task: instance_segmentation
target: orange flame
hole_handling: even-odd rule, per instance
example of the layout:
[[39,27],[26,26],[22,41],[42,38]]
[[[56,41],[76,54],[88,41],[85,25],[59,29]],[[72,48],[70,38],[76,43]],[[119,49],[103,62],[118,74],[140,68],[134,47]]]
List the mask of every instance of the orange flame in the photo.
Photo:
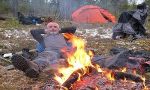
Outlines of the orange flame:
[[107,71],[103,71],[103,73],[107,78],[108,80],[113,81],[115,80],[114,75],[114,73],[112,71],[108,70],[109,71],[105,70]]
[[97,63],[95,67],[98,72],[103,72],[99,65]]
[[67,57],[67,61],[69,65],[67,68],[61,68],[57,71],[63,75],[61,76],[57,76],[56,74],[55,78],[61,85],[66,81],[73,72],[79,69],[82,69],[84,74],[87,72],[87,68],[88,66],[92,66],[93,67],[92,63],[91,62],[91,58],[92,54],[90,51],[88,55],[87,52],[85,50],[85,44],[83,40],[73,35],[69,34],[65,34],[64,36],[70,39],[71,42],[73,46],[72,47],[76,49],[73,53],[63,51],[66,53]]
[[140,77],[142,78],[144,87],[143,90],[149,90],[149,89],[145,84],[145,79],[146,81],[145,77]]
[[127,68],[125,67],[120,71],[122,72],[126,72],[127,70]]

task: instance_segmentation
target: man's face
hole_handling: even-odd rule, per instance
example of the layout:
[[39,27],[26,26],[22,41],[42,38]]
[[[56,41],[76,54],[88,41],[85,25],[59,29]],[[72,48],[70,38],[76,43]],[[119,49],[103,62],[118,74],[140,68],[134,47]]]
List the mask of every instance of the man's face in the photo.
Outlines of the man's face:
[[46,32],[51,34],[55,34],[59,33],[59,29],[60,31],[59,25],[55,22],[51,22],[47,24],[47,31]]

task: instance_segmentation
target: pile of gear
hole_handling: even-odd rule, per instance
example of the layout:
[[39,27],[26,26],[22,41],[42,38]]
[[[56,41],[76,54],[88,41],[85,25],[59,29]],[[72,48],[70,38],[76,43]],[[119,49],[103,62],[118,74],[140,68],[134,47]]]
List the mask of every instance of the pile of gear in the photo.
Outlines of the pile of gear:
[[27,25],[34,24],[32,25],[40,24],[44,22],[40,17],[32,16],[33,15],[25,17],[21,12],[17,12],[17,17],[19,21],[19,23],[24,24],[22,25]]
[[146,34],[146,30],[143,25],[144,25],[146,19],[148,15],[148,5],[146,5],[145,1],[144,3],[137,5],[137,9],[134,11],[130,11],[122,12],[118,20],[118,23],[114,26],[113,31],[113,33],[112,38],[115,39],[124,38],[128,36],[132,36],[133,38],[133,40],[139,38],[144,37]]

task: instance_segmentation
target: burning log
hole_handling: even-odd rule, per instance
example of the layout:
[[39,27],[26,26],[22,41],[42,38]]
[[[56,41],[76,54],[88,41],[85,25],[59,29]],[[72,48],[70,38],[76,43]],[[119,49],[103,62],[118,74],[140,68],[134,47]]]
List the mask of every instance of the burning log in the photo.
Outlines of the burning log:
[[76,71],[76,73],[73,73],[68,79],[68,81],[67,79],[65,83],[64,81],[64,84],[61,86],[67,87],[69,89],[73,83],[77,81],[79,77],[79,75]]
[[118,80],[121,79],[125,80],[123,79],[130,80],[131,80],[135,82],[143,82],[142,78],[138,76],[131,74],[123,72],[113,72],[115,80],[116,79]]
[[[79,69],[72,74],[70,76],[63,84],[62,86],[67,87],[69,89],[73,83],[75,83],[80,77],[81,74],[82,76],[82,77],[86,75],[87,73],[83,73],[85,72],[81,69]],[[96,69],[93,67],[89,67],[91,66],[87,67],[88,71],[88,73],[92,73],[93,74],[94,73],[98,73]]]

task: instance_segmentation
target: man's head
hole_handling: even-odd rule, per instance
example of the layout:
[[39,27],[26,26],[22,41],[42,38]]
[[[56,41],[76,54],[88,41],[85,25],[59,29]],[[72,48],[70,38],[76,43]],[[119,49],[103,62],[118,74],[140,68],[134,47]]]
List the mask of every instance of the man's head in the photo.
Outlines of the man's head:
[[51,22],[47,24],[47,29],[45,31],[46,33],[55,34],[59,33],[60,29],[59,25],[57,25],[59,24],[55,22]]

